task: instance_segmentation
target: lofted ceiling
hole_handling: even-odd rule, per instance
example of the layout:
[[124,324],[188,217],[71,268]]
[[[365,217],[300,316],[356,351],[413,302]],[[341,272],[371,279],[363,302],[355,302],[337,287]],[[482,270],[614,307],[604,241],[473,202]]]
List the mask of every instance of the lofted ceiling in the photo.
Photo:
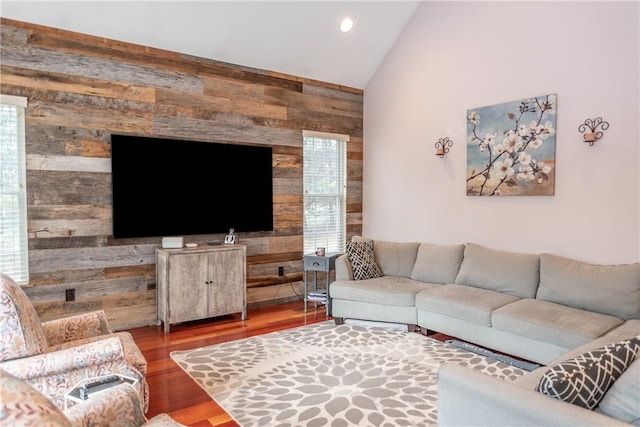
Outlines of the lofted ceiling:
[[[2,17],[148,46],[258,69],[273,71],[356,88],[363,90],[421,2],[400,0],[390,1],[239,1],[49,1],[1,0],[0,11]],[[341,20],[348,15],[354,22],[353,31],[341,34],[339,27]]]

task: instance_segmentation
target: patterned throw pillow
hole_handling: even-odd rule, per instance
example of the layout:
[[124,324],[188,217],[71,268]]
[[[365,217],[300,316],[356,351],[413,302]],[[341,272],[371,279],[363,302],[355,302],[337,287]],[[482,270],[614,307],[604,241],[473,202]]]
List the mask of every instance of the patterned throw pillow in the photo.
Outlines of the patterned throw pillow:
[[347,254],[353,273],[354,280],[362,280],[384,276],[381,271],[375,260],[373,248],[373,241],[351,241],[347,243]]
[[589,409],[595,408],[603,397],[609,388],[622,374],[634,360],[636,355],[640,350],[640,338],[636,337],[631,339],[613,343],[563,362],[549,369],[542,377],[535,390],[554,398],[561,400]]

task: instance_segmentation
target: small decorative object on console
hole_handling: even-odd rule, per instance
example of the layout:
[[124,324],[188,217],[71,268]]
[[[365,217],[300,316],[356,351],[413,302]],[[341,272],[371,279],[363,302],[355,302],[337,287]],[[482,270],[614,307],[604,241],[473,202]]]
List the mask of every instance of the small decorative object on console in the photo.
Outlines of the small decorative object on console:
[[236,236],[234,233],[234,228],[230,228],[229,232],[230,233],[226,235],[224,242],[226,244],[235,244],[236,242]]
[[163,237],[162,240],[162,248],[182,248],[184,244],[184,238],[182,237]]

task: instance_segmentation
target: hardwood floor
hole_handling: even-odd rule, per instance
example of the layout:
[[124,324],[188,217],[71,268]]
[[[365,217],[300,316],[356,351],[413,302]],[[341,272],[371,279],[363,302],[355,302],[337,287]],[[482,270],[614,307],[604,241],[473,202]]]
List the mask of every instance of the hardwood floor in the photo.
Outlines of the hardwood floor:
[[277,305],[261,307],[248,310],[247,320],[242,321],[240,314],[181,324],[172,326],[169,334],[164,335],[162,326],[153,326],[129,329],[148,362],[148,372],[147,379],[150,390],[150,402],[147,417],[151,418],[159,413],[167,413],[180,423],[194,427],[205,427],[218,426],[229,427],[238,425],[196,383],[173,362],[169,355],[173,351],[190,349],[267,333],[328,320],[323,304],[315,308],[310,304],[306,314],[302,302],[297,301]]

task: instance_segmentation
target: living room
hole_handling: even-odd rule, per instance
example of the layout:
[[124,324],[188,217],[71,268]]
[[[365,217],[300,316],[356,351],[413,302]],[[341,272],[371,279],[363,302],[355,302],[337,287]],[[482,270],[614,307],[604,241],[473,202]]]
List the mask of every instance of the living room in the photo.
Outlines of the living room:
[[[634,263],[640,261],[640,85],[639,6],[637,2],[442,2],[422,2],[374,76],[363,88],[353,88],[279,74],[277,70],[251,70],[169,52],[6,19],[2,17],[2,94],[28,97],[27,138],[30,283],[25,289],[43,320],[103,308],[116,330],[151,325],[156,323],[155,253],[160,237],[115,241],[111,236],[109,160],[110,133],[128,133],[273,145],[274,155],[274,232],[240,235],[241,243],[247,246],[248,304],[256,306],[298,298],[302,280],[302,200],[300,131],[308,129],[349,135],[347,234],[391,241],[417,241],[441,244],[477,243],[493,248],[529,253],[550,253],[597,264]],[[536,197],[472,197],[465,194],[467,155],[467,112],[472,109],[547,94],[557,95],[555,193]],[[600,116],[611,125],[592,146],[584,142],[579,125]],[[447,156],[435,156],[434,144],[445,136],[454,142]],[[199,241],[223,239],[224,235],[198,236]],[[74,289],[76,301],[65,301],[68,288]],[[284,266],[285,276],[278,276],[279,266]]]

